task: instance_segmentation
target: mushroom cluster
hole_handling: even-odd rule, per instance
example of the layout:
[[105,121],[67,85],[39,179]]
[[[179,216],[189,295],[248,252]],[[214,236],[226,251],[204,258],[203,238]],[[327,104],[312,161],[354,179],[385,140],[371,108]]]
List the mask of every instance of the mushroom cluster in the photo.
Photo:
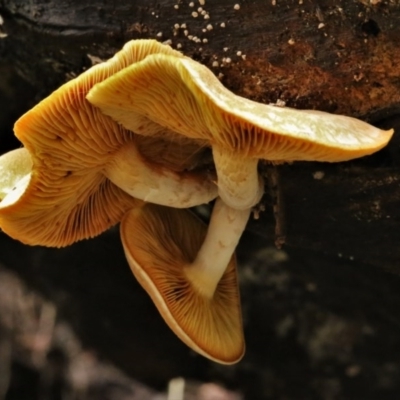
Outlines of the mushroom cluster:
[[[0,157],[0,228],[10,236],[30,245],[65,246],[82,239],[96,236],[118,222],[126,257],[134,275],[151,297],[166,322],[182,341],[199,353],[217,362],[229,364],[239,361],[245,351],[234,253],[252,210],[262,197],[264,184],[258,172],[259,160],[282,162],[300,160],[338,162],[370,154],[385,147],[394,131],[383,131],[357,119],[310,110],[300,110],[257,103],[235,95],[225,88],[209,69],[165,45],[152,40],[129,41],[112,59],[93,67],[57,90],[20,118],[15,125],[15,133],[24,146]],[[208,227],[187,208],[215,200]]]

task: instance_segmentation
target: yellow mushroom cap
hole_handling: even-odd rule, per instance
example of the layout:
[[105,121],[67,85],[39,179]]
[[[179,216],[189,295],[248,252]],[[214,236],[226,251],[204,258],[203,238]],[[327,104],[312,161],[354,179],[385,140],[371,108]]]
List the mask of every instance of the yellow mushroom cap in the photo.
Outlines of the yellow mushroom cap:
[[115,74],[103,82],[94,86],[88,94],[88,100],[125,127],[131,127],[133,114],[138,113],[159,124],[188,137],[206,140],[213,146],[218,146],[226,151],[254,158],[281,161],[308,160],[313,161],[343,161],[373,153],[386,145],[393,134],[393,130],[384,131],[354,118],[310,110],[300,110],[258,103],[235,95],[224,87],[208,68],[188,58],[165,54],[153,54]]
[[202,292],[202,283],[192,283],[188,277],[191,262],[195,259],[206,235],[207,226],[189,211],[147,204],[143,207],[130,210],[124,217],[121,223],[121,236],[126,256],[132,271],[139,282],[148,293],[166,322],[178,337],[195,351],[215,361],[226,364],[231,364],[240,360],[244,352],[244,343],[235,257],[233,256],[211,299]]
[[[138,40],[127,43],[121,51],[108,61],[93,67],[61,87],[20,118],[15,125],[15,133],[28,151],[32,170],[26,186],[19,196],[5,203],[0,202],[0,228],[12,237],[30,245],[64,246],[81,239],[96,236],[119,221],[127,209],[136,206],[138,202],[108,180],[102,172],[104,166],[113,155],[125,143],[133,140],[133,133],[126,130],[89,103],[86,99],[86,95],[91,87],[116,72],[154,52],[164,52],[179,57],[180,53],[153,40]],[[151,121],[142,118],[141,123],[146,125],[148,132],[159,131],[161,128]]]

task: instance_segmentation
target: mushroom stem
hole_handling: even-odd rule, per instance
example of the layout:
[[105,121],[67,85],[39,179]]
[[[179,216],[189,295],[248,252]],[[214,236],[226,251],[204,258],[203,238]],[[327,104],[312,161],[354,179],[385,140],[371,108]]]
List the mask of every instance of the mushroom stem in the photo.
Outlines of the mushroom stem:
[[231,259],[236,247],[245,228],[250,215],[251,209],[239,210],[233,208],[225,204],[221,198],[217,198],[213,210],[206,237],[194,261],[186,267],[185,272],[194,287],[203,295],[209,298],[213,297],[215,290]]
[[259,159],[247,157],[242,157],[236,154],[231,156],[226,150],[221,149],[217,146],[213,146],[213,156],[218,178],[218,193],[222,200],[230,207],[241,210],[249,209],[258,203],[263,194],[264,186],[262,178],[259,175],[257,169]]
[[182,172],[178,173],[162,166],[147,162],[140,154],[134,143],[129,143],[121,148],[115,155],[110,163],[107,164],[104,172],[108,179],[127,193],[136,198],[156,204],[178,208],[186,208],[210,202],[212,200],[217,197],[217,187],[207,172]]

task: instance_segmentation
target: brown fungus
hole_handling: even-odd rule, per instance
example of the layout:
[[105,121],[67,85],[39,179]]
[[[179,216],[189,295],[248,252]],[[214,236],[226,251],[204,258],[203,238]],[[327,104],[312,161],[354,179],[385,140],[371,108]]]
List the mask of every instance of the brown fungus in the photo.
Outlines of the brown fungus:
[[[35,245],[64,246],[81,239],[95,236],[119,221],[127,210],[140,204],[140,199],[178,207],[187,207],[207,202],[216,197],[217,189],[206,172],[177,172],[163,166],[148,162],[139,152],[135,142],[135,134],[115,122],[86,100],[87,92],[95,85],[113,74],[153,53],[166,53],[180,58],[182,54],[151,40],[128,42],[121,51],[108,61],[95,66],[61,87],[20,118],[15,125],[15,133],[24,146],[24,150],[14,154],[10,165],[10,155],[0,157],[0,167],[16,170],[18,165],[25,166],[13,174],[15,182],[19,181],[17,190],[10,196],[5,195],[0,204],[0,228],[9,235],[25,243]],[[138,130],[154,137],[167,129],[139,114],[136,121]],[[31,169],[27,172],[28,163]],[[4,182],[7,189],[8,182]]]
[[[170,245],[168,236],[177,232],[160,217],[159,225],[147,223],[152,213],[135,210],[129,213],[122,225],[122,236],[127,257],[133,271],[153,299],[168,324],[180,338],[197,351],[218,362],[231,363],[241,358],[239,340],[233,348],[216,353],[217,336],[214,343],[198,339],[195,327],[202,325],[197,318],[206,308],[199,304],[192,310],[192,298],[207,300],[213,305],[208,311],[215,323],[208,322],[204,329],[218,329],[218,322],[214,319],[218,312],[218,305],[214,303],[219,287],[230,268],[232,255],[244,229],[252,207],[258,202],[263,190],[263,185],[257,171],[259,159],[279,162],[301,160],[334,162],[343,161],[373,153],[386,145],[392,136],[393,130],[383,131],[357,119],[310,110],[299,110],[262,104],[237,96],[225,88],[208,68],[188,58],[162,54],[154,54],[114,75],[91,89],[87,97],[89,101],[126,128],[134,130],[138,114],[166,128],[167,136],[172,132],[192,139],[205,141],[211,148],[217,173],[219,197],[215,203],[209,227],[201,245],[198,239],[189,256],[182,257],[184,237]],[[173,285],[180,301],[188,308],[184,318],[174,302],[168,302],[169,284]],[[136,229],[138,225],[152,233],[139,238]],[[155,245],[154,236],[160,238]],[[184,218],[182,214],[173,219]],[[192,318],[191,312],[198,314]]]
[[335,162],[348,160],[370,154],[386,146],[394,130],[383,131],[355,118],[311,110],[301,110],[258,103],[238,96],[227,90],[208,68],[191,59],[167,54],[154,54],[123,70],[93,87],[87,97],[89,101],[128,129],[132,129],[135,117],[138,113],[176,133],[195,139],[205,140],[211,146],[218,177],[219,196],[231,207],[245,209],[255,204],[260,196],[260,184],[257,172],[258,159],[281,162],[298,160]]

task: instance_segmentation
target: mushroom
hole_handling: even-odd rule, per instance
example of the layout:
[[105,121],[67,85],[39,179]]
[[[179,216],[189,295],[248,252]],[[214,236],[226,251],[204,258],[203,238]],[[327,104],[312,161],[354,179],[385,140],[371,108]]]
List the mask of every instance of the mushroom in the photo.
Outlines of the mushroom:
[[238,96],[227,90],[208,68],[191,59],[167,54],[152,54],[96,85],[90,90],[87,97],[89,101],[126,128],[131,129],[136,115],[140,114],[162,126],[187,137],[205,140],[211,145],[218,178],[219,196],[232,208],[246,209],[258,202],[262,189],[256,168],[260,159],[279,162],[301,160],[334,162],[347,160],[370,154],[385,146],[393,135],[393,130],[384,131],[354,118],[311,110],[301,110],[258,103]]
[[189,211],[169,208],[150,204],[130,210],[122,220],[120,230],[126,256],[132,271],[139,282],[149,294],[164,319],[177,336],[192,349],[214,361],[225,364],[230,364],[240,361],[244,352],[244,343],[235,259],[233,255],[235,248],[249,216],[249,211],[236,210],[223,205],[222,200],[216,199],[207,235],[205,224]]
[[[195,327],[202,326],[201,319],[191,318],[191,297],[196,293],[195,299],[214,298],[223,271],[229,271],[229,261],[244,229],[251,209],[259,200],[263,190],[263,185],[257,171],[259,159],[281,162],[299,160],[326,161],[331,162],[347,160],[373,153],[386,145],[394,131],[383,131],[353,118],[308,110],[303,111],[258,103],[235,95],[222,86],[219,80],[204,66],[188,58],[162,54],[153,54],[115,74],[92,88],[87,95],[88,100],[127,129],[134,129],[138,114],[168,129],[165,133],[173,132],[194,139],[203,140],[212,147],[213,158],[217,172],[219,197],[213,210],[210,225],[204,240],[197,253],[183,259],[177,249],[173,252],[174,246],[160,239],[155,246],[150,237],[160,230],[167,239],[174,230],[147,222],[152,214],[144,211],[132,210],[123,222],[121,233],[127,257],[133,271],[153,299],[167,323],[183,341],[201,353],[216,361],[229,363],[239,359],[239,352],[227,352],[224,356],[216,352],[214,343],[198,338]],[[182,319],[181,309],[176,307],[175,294],[179,292],[178,299],[187,306],[186,320]],[[150,233],[145,236],[133,231],[139,226]],[[165,282],[173,283],[174,290],[171,295]],[[219,311],[213,308],[207,311],[213,315]]]
[[[4,179],[4,198],[0,205],[0,227],[9,234],[27,243],[61,246],[98,234],[126,214],[121,225],[121,234],[128,260],[136,276],[152,297],[167,322],[182,340],[205,356],[228,365],[239,360],[244,350],[235,265],[232,255],[246,224],[252,206],[259,201],[263,186],[257,171],[258,160],[283,161],[302,160],[341,161],[369,154],[383,147],[391,137],[393,131],[382,131],[355,119],[313,111],[301,111],[260,104],[237,96],[228,91],[208,69],[168,47],[152,41],[135,41],[127,44],[121,52],[105,63],[94,67],[62,87],[21,118],[16,124],[15,131],[27,151],[0,160],[0,164],[25,165],[13,177]],[[140,136],[160,139],[176,148],[182,137],[192,140],[196,152],[207,146],[211,146],[218,179],[218,193],[208,231],[185,210],[175,210],[153,205],[144,205],[140,199],[178,207],[186,207],[207,202],[217,196],[216,189],[207,170],[192,171],[194,164],[177,162],[169,158],[165,165],[157,164],[155,155],[143,148],[145,141]]]
[[[176,171],[155,162],[151,162],[143,157],[136,146],[135,134],[119,125],[86,100],[86,94],[92,86],[119,70],[155,52],[165,52],[179,58],[181,54],[152,40],[140,40],[127,43],[122,50],[106,62],[95,66],[61,87],[20,118],[15,125],[15,133],[25,147],[25,151],[0,157],[0,165],[7,165],[15,170],[22,169],[16,174],[24,177],[12,197],[7,196],[0,203],[0,228],[9,235],[25,243],[52,246],[64,246],[81,239],[95,236],[120,220],[127,210],[140,204],[139,199],[176,207],[188,207],[208,202],[216,197],[217,189],[208,171]],[[139,114],[136,121],[138,130],[152,136],[163,135],[167,129]],[[179,149],[179,141],[173,141],[173,134],[168,134],[174,149]],[[5,186],[0,192],[8,189],[8,182],[3,182]],[[198,149],[204,145],[199,141]],[[28,163],[31,169],[27,171]]]

